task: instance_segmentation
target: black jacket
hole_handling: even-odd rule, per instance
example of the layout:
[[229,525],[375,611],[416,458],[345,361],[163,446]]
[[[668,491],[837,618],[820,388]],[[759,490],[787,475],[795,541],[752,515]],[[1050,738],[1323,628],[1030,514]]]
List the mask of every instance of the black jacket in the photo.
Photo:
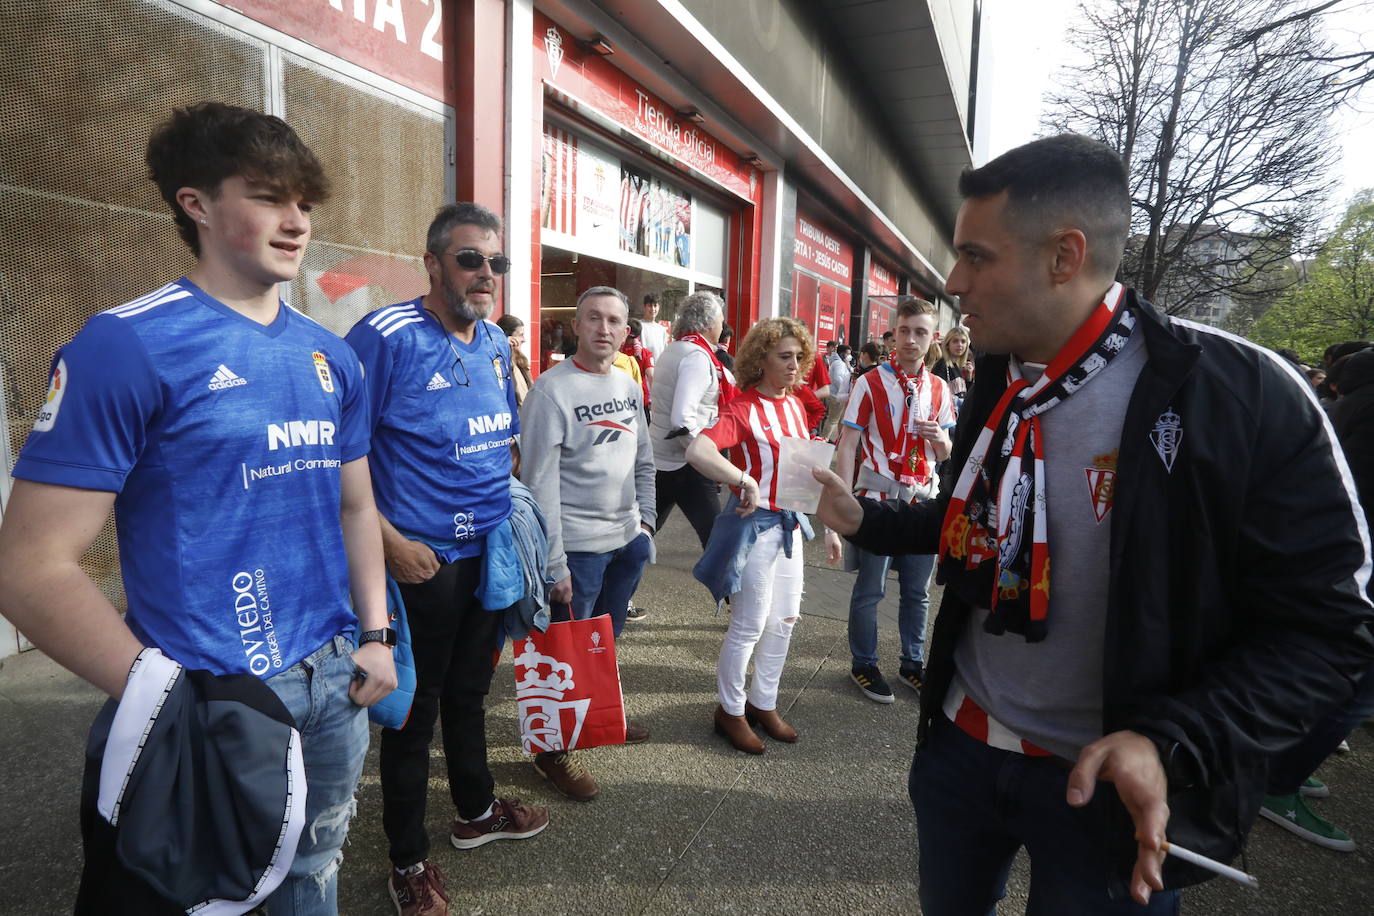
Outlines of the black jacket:
[[76,914],[172,914],[195,910],[205,916],[246,913],[262,903],[280,884],[292,863],[305,818],[305,774],[300,735],[288,710],[266,682],[247,674],[215,676],[206,671],[187,670],[151,647],[142,652],[132,668],[121,701],[109,700],[93,724],[88,741],[82,808],[84,866]]
[[[1329,415],[1344,451],[1359,494],[1374,494],[1374,349],[1357,352],[1346,359],[1340,376],[1340,397],[1330,409]],[[1366,496],[1366,502],[1374,496]]]
[[[1300,739],[1318,718],[1348,697],[1374,657],[1374,611],[1364,596],[1368,557],[1355,520],[1361,511],[1335,442],[1304,379],[1275,354],[1210,328],[1164,318],[1131,291],[1148,358],[1126,406],[1112,518],[1103,693],[1103,734],[1129,728],[1150,737],[1160,749],[1170,780],[1168,837],[1179,845],[1225,861],[1240,851],[1263,798],[1268,756]],[[940,710],[953,675],[955,646],[971,612],[989,602],[957,564],[945,563],[939,573],[946,590],[933,633],[917,746]],[[917,505],[866,502],[863,526],[851,540],[870,551],[934,553],[955,474],[950,474],[939,499]],[[953,467],[962,467],[983,424],[1006,387],[1007,356],[986,356],[978,360],[978,379],[961,412],[952,453]],[[1114,808],[1102,836],[1119,868],[1112,895],[1124,892],[1136,854],[1130,817],[1111,792]],[[1212,876],[1171,857],[1164,862],[1166,887],[1186,886]],[[1176,418],[1181,432],[1171,468],[1151,440]]]

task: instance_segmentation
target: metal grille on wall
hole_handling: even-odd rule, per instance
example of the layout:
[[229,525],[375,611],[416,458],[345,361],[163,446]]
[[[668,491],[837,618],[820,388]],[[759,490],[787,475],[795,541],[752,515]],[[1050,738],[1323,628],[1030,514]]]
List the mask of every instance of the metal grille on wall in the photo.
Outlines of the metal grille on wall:
[[[339,334],[372,307],[412,297],[427,288],[421,260],[425,227],[444,198],[447,171],[445,111],[427,111],[287,53],[263,40],[164,0],[68,0],[61,4],[0,0],[0,87],[10,112],[0,123],[0,401],[8,450],[0,496],[6,496],[7,476],[44,398],[52,356],[95,313],[128,301],[189,270],[194,262],[148,175],[143,154],[151,129],[175,108],[212,99],[285,116],[319,155],[333,184],[333,198],[316,212],[314,239],[290,295],[292,302]],[[123,605],[113,524],[109,521],[82,564],[117,607]]]
[[335,333],[345,334],[362,315],[375,308],[416,297],[429,289],[422,261],[427,224],[444,201],[446,162],[444,116],[421,110],[344,81],[309,63],[284,55],[282,70],[283,115],[319,157],[333,185],[330,200],[313,214],[313,236],[298,279],[292,284],[292,301]]
[[[75,0],[58,4],[7,1],[0,5],[0,89],[10,113],[0,121],[0,370],[5,421],[11,460],[17,455],[44,398],[52,356],[92,314],[142,295],[189,268],[193,261],[147,174],[143,156],[149,132],[172,108],[208,99],[261,108],[266,100],[265,49],[243,41],[210,24],[188,20],[160,7],[136,0]],[[82,564],[117,607],[124,604],[112,521],[108,521]]]

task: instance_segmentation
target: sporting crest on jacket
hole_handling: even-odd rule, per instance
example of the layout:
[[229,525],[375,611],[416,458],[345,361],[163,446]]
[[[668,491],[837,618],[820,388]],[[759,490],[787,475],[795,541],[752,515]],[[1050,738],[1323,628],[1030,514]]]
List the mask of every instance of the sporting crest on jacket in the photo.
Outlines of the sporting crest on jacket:
[[1093,459],[1092,466],[1085,469],[1092,509],[1098,523],[1102,522],[1112,505],[1116,480],[1118,452],[1115,451],[1097,456]]
[[1181,418],[1169,407],[1159,416],[1150,435],[1150,440],[1170,474],[1181,445],[1183,431]]

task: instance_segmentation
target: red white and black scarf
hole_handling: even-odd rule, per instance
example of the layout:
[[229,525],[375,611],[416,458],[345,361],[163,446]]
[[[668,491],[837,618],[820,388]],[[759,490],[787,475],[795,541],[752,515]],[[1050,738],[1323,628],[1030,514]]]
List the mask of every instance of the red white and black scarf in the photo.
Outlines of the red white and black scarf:
[[929,446],[916,430],[916,422],[936,419],[939,406],[935,393],[934,377],[921,362],[914,378],[908,376],[902,368],[894,353],[889,363],[895,375],[898,389],[903,395],[903,409],[892,411],[890,428],[879,427],[890,469],[898,482],[905,486],[925,486],[931,478],[932,463],[928,455]]
[[984,624],[985,631],[998,635],[1010,631],[1024,636],[1029,643],[1046,638],[1049,592],[1049,555],[1044,456],[1045,444],[1039,417],[1099,374],[1127,343],[1136,323],[1126,303],[1124,286],[1114,284],[1103,300],[1033,384],[1022,377],[1015,359],[1008,364],[1008,387],[989,416],[962,469],[944,518],[939,558],[960,560],[986,584],[991,612]]
[[677,339],[681,341],[694,344],[702,348],[710,359],[715,371],[719,390],[717,406],[722,409],[740,393],[738,389],[731,381],[718,357],[715,352],[715,348],[700,333],[692,333]]

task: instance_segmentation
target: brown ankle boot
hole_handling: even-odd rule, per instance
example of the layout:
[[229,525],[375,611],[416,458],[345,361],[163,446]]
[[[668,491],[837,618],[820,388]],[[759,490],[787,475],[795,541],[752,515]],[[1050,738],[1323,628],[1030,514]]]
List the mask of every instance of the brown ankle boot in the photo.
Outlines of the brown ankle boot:
[[761,726],[770,737],[776,740],[789,743],[797,742],[799,736],[796,730],[782,719],[776,710],[761,710],[746,701],[745,710],[745,717],[748,724]]
[[714,715],[715,731],[728,739],[736,749],[753,754],[762,754],[765,750],[763,743],[752,730],[744,716],[735,716],[727,714],[722,707],[717,705]]

